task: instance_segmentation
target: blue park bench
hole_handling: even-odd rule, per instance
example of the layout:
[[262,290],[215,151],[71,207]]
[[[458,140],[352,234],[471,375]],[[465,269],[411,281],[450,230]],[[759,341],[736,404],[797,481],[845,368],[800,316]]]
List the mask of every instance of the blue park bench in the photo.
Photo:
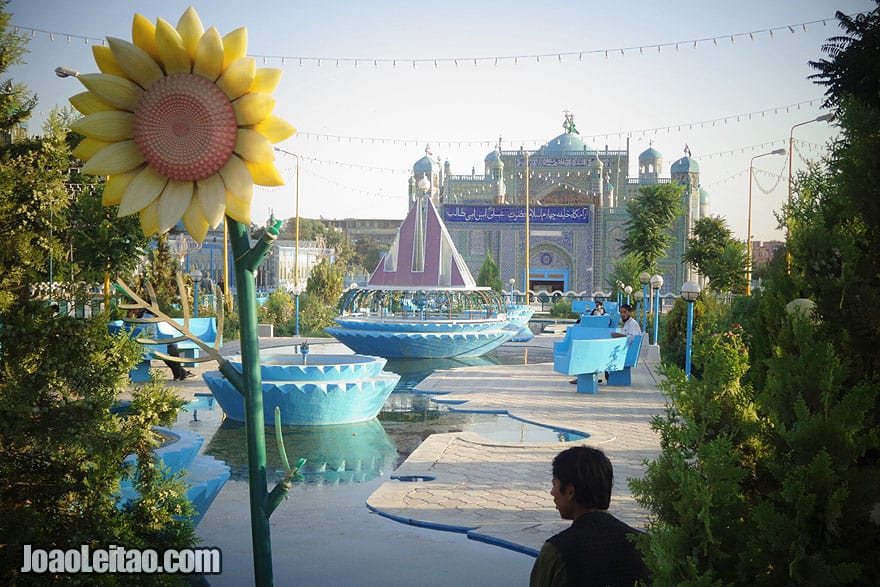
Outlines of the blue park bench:
[[[218,338],[215,316],[204,318],[190,318],[188,324],[190,332],[209,346],[213,346]],[[166,322],[157,322],[156,327],[157,332],[156,339],[170,342],[183,336],[181,332]],[[199,345],[187,339],[176,341],[181,357],[194,358],[199,358]],[[174,318],[175,322],[183,326],[184,322],[182,318]],[[222,334],[220,334],[220,342],[222,345]],[[184,364],[188,366],[193,364]]]
[[613,328],[617,326],[619,322],[618,304],[616,302],[604,301],[603,304],[606,314],[601,316],[590,316],[590,312],[595,308],[595,302],[591,300],[572,300],[572,312],[578,314],[582,325],[594,328]]
[[577,393],[598,393],[598,375],[607,372],[609,385],[631,385],[630,369],[637,363],[644,334],[634,337],[631,343],[627,337],[612,338],[611,333],[615,330],[606,328],[591,328],[578,325],[568,329],[564,340],[554,344],[554,370],[564,374],[577,376]]
[[[145,351],[141,360],[129,373],[129,381],[137,383],[141,383],[149,381],[150,377],[149,373],[153,356],[152,349],[167,353],[167,345],[150,345]],[[136,324],[124,322],[123,320],[113,320],[108,323],[108,328],[111,334],[115,334],[121,331],[127,331],[130,337],[135,339],[148,336],[147,330],[143,324]]]
[[[161,343],[148,345],[143,358],[129,374],[129,379],[133,382],[145,382],[149,380],[149,373],[152,359],[159,358],[153,352],[168,354],[168,343],[183,336],[181,332],[165,322],[156,322],[155,327],[155,339],[165,341]],[[189,318],[189,329],[197,338],[212,347],[217,339],[216,320],[215,316],[205,318]],[[108,327],[111,333],[126,330],[132,338],[151,338],[151,330],[150,325],[125,322],[121,320],[110,321]],[[187,339],[177,341],[180,357],[197,359],[199,355],[199,348],[197,344]],[[183,319],[174,319],[178,324],[183,324]],[[185,366],[193,366],[195,363],[184,363]]]

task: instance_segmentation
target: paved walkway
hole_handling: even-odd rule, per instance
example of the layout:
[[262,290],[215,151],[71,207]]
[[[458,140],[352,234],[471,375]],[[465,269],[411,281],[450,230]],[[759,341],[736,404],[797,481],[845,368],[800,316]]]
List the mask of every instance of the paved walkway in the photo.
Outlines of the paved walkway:
[[[642,475],[644,459],[654,459],[660,452],[658,435],[649,428],[652,416],[664,412],[665,398],[657,389],[658,348],[645,347],[639,364],[632,372],[632,387],[616,387],[600,384],[599,394],[578,394],[568,377],[553,371],[552,364],[476,367],[436,372],[416,386],[416,392],[443,393],[435,400],[455,404],[455,409],[504,412],[526,421],[589,434],[587,441],[533,444],[488,442],[470,433],[433,434],[395,471],[393,476],[430,479],[419,482],[393,480],[385,483],[368,498],[368,508],[404,523],[468,533],[469,537],[536,555],[544,541],[570,524],[559,519],[550,494],[552,457],[569,445],[585,444],[602,447],[614,465],[615,477],[610,511],[634,527],[644,526],[645,514],[632,497],[626,480]],[[529,345],[549,345],[561,338],[538,336]]]

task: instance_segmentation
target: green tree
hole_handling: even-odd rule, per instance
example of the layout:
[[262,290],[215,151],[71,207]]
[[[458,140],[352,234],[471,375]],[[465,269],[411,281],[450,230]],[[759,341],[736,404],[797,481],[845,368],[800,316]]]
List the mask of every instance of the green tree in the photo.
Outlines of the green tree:
[[501,293],[503,289],[503,284],[501,280],[499,271],[490,252],[487,251],[484,261],[480,269],[477,281],[477,286],[485,286],[489,287],[495,291]]
[[[880,365],[877,360],[880,325],[876,312],[863,311],[880,303],[880,182],[880,134],[880,101],[876,96],[880,72],[873,57],[880,42],[880,9],[852,18],[838,14],[849,36],[832,39],[825,49],[832,59],[815,64],[822,74],[815,76],[828,87],[828,105],[837,106],[842,133],[824,167],[815,165],[797,179],[795,201],[785,212],[789,232],[790,273],[783,258],[772,261],[763,294],[748,307],[732,308],[731,315],[751,316],[750,339],[735,328],[715,334],[700,333],[694,349],[694,362],[703,372],[689,381],[675,367],[666,367],[669,408],[654,424],[661,436],[662,455],[649,465],[645,478],[632,484],[637,499],[652,512],[649,534],[641,543],[657,585],[690,584],[806,585],[811,584],[872,585],[880,583],[880,496]],[[806,297],[816,301],[814,314],[786,310],[791,299]],[[841,318],[847,310],[861,310],[857,319]]]
[[388,249],[388,245],[381,245],[371,238],[362,238],[355,243],[355,256],[353,260],[354,265],[362,267],[367,274],[372,273],[378,265],[385,253]]
[[709,216],[695,221],[692,234],[687,243],[687,249],[683,256],[683,261],[691,265],[709,280],[709,285],[714,291],[739,293],[744,291],[746,283],[745,277],[748,261],[745,243],[734,239],[724,219],[716,216]]
[[66,148],[63,143],[51,138],[44,141],[30,140],[0,150],[0,234],[4,235],[4,246],[0,247],[0,315],[12,305],[23,303],[31,297],[30,288],[32,284],[49,280],[49,267],[50,253],[56,261],[53,278],[57,282],[71,278],[71,263],[62,263],[66,250],[64,238],[56,238],[56,234],[64,231],[67,225],[66,216],[70,198],[64,184],[64,171],[66,167]]
[[[18,139],[16,126],[26,120],[30,107],[14,101],[27,93],[13,85],[13,93],[1,93],[0,131],[14,138],[13,144],[0,147],[0,232],[6,240],[0,250],[0,490],[0,581],[4,584],[39,584],[62,581],[73,584],[119,584],[118,576],[85,575],[79,580],[70,576],[19,576],[23,544],[39,544],[63,549],[116,544],[144,548],[182,548],[194,544],[195,536],[189,518],[190,509],[180,481],[160,475],[151,455],[156,443],[152,426],[170,420],[181,404],[161,383],[155,381],[134,392],[133,411],[125,418],[109,411],[126,385],[128,372],[142,355],[143,349],[125,336],[110,336],[105,316],[82,320],[55,314],[45,302],[32,297],[38,283],[48,280],[50,261],[63,259],[71,233],[71,193],[65,185],[71,157],[66,138],[54,132],[41,139]],[[0,71],[4,71],[24,54],[24,38],[8,31],[7,3],[0,1]],[[141,497],[121,507],[118,499],[121,480],[129,480]],[[55,280],[71,279],[79,275],[70,261],[53,266]],[[128,454],[138,455],[138,467],[124,464]]]
[[335,263],[331,263],[328,258],[324,258],[316,265],[311,270],[307,286],[306,293],[317,301],[329,306],[335,308],[343,290],[343,273],[340,267]]
[[[47,306],[29,301],[4,311],[0,342],[0,494],[0,579],[5,584],[45,583],[50,577],[17,577],[23,544],[42,544],[60,548],[78,548],[81,543],[103,548],[108,544],[124,544],[128,547],[181,548],[194,544],[195,536],[187,515],[192,512],[179,480],[158,475],[152,452],[158,443],[150,427],[173,419],[181,403],[160,382],[153,382],[135,393],[135,412],[124,418],[109,411],[125,384],[127,373],[141,357],[142,348],[125,336],[111,337],[104,319],[78,319],[63,315],[54,316]],[[129,480],[142,497],[120,509],[116,502],[122,480]],[[116,584],[114,577],[83,576],[83,584]],[[138,454],[139,467],[124,466],[123,461],[128,454]]]
[[608,284],[615,290],[620,289],[617,284],[621,283],[625,286],[630,286],[635,290],[640,289],[638,275],[645,270],[639,256],[631,253],[618,258],[608,276]]
[[658,260],[667,256],[669,247],[673,240],[671,229],[674,222],[683,212],[682,196],[684,188],[676,183],[640,187],[638,196],[627,203],[627,210],[629,218],[625,224],[626,234],[622,242],[622,251],[626,254],[636,255],[644,271],[652,272],[656,270]]

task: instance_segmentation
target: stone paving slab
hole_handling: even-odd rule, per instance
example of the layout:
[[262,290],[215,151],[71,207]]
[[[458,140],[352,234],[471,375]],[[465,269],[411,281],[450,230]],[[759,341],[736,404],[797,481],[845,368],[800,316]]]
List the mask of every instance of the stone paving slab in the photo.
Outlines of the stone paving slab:
[[567,376],[554,372],[550,363],[511,366],[471,367],[433,373],[416,387],[417,392],[439,394],[434,400],[450,404],[453,409],[503,412],[526,421],[589,434],[586,440],[563,443],[517,443],[489,442],[472,433],[435,434],[422,443],[394,473],[395,477],[433,478],[419,482],[392,480],[385,483],[368,498],[367,507],[400,522],[441,529],[467,532],[470,537],[535,555],[547,538],[570,525],[559,518],[550,495],[552,458],[567,446],[586,444],[601,447],[613,462],[615,477],[610,511],[632,526],[644,527],[646,515],[629,492],[627,479],[642,476],[644,459],[654,459],[660,452],[658,435],[649,427],[653,415],[663,413],[666,399],[657,388],[657,354],[655,346],[644,350],[639,366],[632,370],[632,387],[600,385],[598,394],[578,394]]

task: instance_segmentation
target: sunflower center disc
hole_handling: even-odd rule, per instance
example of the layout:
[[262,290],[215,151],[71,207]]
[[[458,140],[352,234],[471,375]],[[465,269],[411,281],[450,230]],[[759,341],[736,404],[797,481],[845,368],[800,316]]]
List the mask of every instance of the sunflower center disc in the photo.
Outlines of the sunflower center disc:
[[220,171],[232,154],[237,138],[237,124],[232,106],[225,93],[212,82],[202,76],[189,74],[175,74],[156,81],[143,95],[135,109],[133,125],[134,142],[144,158],[160,174],[171,179],[189,181],[202,179]]

